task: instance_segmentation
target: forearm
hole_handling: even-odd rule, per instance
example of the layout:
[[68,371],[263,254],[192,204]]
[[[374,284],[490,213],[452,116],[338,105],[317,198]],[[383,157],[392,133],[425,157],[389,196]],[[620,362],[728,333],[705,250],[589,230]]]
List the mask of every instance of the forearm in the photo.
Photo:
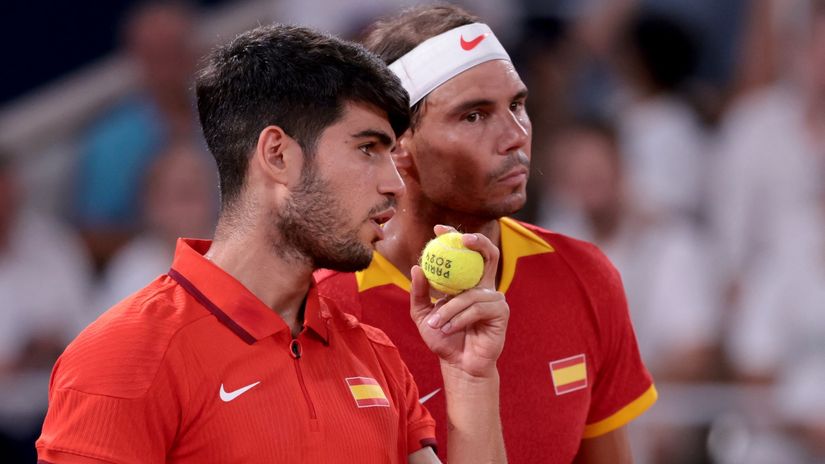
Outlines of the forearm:
[[472,376],[442,361],[441,367],[447,403],[448,437],[448,461],[453,464],[474,463],[506,463],[506,456],[502,433],[499,406],[499,396],[500,392],[498,371],[494,368],[483,376]]

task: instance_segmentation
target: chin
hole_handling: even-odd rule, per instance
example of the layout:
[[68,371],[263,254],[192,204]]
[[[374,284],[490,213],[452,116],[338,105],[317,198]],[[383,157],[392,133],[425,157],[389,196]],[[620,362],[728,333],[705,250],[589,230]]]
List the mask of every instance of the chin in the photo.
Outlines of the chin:
[[526,203],[526,195],[522,193],[520,194],[514,194],[502,201],[497,203],[488,205],[487,212],[489,216],[497,218],[513,215],[522,209]]
[[356,272],[365,269],[370,265],[372,258],[373,247],[364,245],[358,250],[351,248],[343,250],[338,250],[339,254],[332,256],[316,256],[314,259],[314,264],[316,268],[321,268],[328,269],[340,272]]

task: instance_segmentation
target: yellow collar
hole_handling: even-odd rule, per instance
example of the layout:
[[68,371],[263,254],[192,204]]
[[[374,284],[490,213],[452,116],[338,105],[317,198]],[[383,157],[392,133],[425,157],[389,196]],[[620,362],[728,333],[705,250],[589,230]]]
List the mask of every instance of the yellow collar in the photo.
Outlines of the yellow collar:
[[[502,276],[499,286],[499,291],[505,293],[512,282],[515,272],[517,260],[522,257],[553,252],[553,247],[540,237],[514,220],[506,217],[499,220],[501,232],[501,242]],[[356,276],[359,292],[365,291],[371,288],[389,284],[393,284],[409,293],[411,284],[409,279],[384,257],[375,251],[370,266],[364,270],[356,272]]]

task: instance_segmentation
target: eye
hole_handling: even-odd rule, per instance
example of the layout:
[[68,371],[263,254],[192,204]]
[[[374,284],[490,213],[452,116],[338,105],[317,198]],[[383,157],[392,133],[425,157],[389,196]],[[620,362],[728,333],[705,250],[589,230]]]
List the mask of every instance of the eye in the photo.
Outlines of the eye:
[[518,111],[524,108],[524,101],[515,101],[510,104],[510,110],[514,112]]
[[374,143],[368,143],[357,147],[365,154],[371,157],[375,155],[376,154],[372,151],[375,145]]
[[480,112],[474,112],[467,114],[464,118],[465,121],[472,123],[477,122],[478,120],[482,118],[482,116]]

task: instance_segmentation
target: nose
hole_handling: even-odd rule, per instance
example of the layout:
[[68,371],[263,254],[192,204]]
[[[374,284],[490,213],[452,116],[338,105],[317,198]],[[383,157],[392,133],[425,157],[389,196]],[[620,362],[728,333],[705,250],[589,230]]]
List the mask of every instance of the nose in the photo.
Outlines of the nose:
[[530,138],[531,125],[527,114],[523,112],[518,114],[508,110],[503,118],[505,126],[502,133],[499,154],[503,155],[507,155],[517,150],[521,149],[529,142]]
[[378,181],[378,190],[380,194],[398,197],[404,194],[406,187],[396,167],[391,155],[387,154],[383,159]]

